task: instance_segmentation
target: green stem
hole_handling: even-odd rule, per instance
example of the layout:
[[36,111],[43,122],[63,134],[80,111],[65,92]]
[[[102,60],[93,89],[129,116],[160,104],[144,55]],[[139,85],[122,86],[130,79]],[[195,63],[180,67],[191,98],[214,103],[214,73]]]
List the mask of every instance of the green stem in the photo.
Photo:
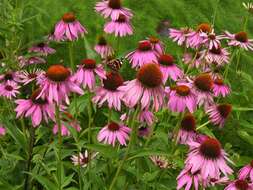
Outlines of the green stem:
[[62,164],[61,156],[62,152],[61,154],[62,143],[61,128],[60,112],[59,107],[56,103],[55,106],[55,113],[56,121],[58,129],[58,164],[57,162],[58,166],[58,170],[57,174],[58,178],[58,188],[59,190],[63,189],[61,188],[62,184],[61,180],[62,170],[61,172]]
[[196,128],[196,130],[199,130],[204,127],[210,123],[210,121],[208,121]]
[[214,12],[213,16],[212,25],[214,26],[215,21],[217,13],[218,7],[220,0],[217,0],[216,6]]
[[117,178],[118,178],[122,168],[124,164],[127,159],[129,153],[133,145],[134,143],[135,145],[135,139],[137,135],[137,127],[135,125],[135,121],[139,110],[139,106],[138,106],[135,111],[131,120],[131,126],[132,130],[128,146],[125,154],[124,157],[120,163],[118,167],[115,175],[110,185],[109,190],[112,190],[117,180]]
[[240,49],[238,49],[237,58],[236,68],[236,72],[238,72],[238,70],[240,62],[241,53]]

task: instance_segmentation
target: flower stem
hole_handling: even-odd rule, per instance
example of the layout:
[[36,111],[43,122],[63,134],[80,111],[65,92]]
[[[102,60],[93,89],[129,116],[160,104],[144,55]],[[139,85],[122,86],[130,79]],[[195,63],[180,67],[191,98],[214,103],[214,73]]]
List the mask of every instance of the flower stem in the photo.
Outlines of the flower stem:
[[58,161],[57,159],[58,163],[57,162],[58,168],[57,166],[58,170],[57,174],[58,178],[58,189],[60,190],[62,189],[61,186],[62,185],[61,180],[62,170],[61,172],[62,167],[61,158],[62,160],[61,156],[62,140],[61,131],[61,127],[60,112],[59,107],[56,103],[55,106],[55,112],[56,122],[58,129]]
[[135,124],[135,121],[139,110],[139,106],[138,106],[135,111],[131,120],[130,125],[132,129],[130,138],[128,146],[125,154],[124,157],[120,163],[118,167],[115,175],[110,185],[109,190],[113,190],[113,188],[116,182],[118,177],[119,177],[120,172],[124,164],[127,159],[129,153],[133,145],[134,143],[135,145],[135,141],[137,134],[137,128]]
[[208,121],[196,128],[196,130],[199,130],[204,127],[210,123],[210,121]]

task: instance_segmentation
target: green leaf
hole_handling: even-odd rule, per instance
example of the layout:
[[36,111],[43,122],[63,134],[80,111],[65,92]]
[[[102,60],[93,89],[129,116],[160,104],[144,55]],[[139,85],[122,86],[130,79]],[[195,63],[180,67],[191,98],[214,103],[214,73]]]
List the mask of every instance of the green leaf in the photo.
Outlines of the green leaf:
[[87,145],[83,145],[88,149],[90,149],[96,152],[98,152],[102,154],[104,156],[110,158],[116,158],[118,156],[117,151],[117,150],[112,147],[107,145],[97,144],[85,144]]
[[250,136],[246,131],[240,130],[237,132],[240,137],[244,140],[252,145],[253,145],[253,136]]
[[55,183],[51,181],[46,177],[37,175],[36,174],[30,173],[32,176],[34,178],[45,188],[48,190],[55,190],[57,189],[57,185],[55,185]]
[[131,153],[128,159],[129,160],[130,160],[140,157],[155,155],[164,156],[170,156],[169,154],[161,151],[156,151],[149,149],[145,149],[147,150],[141,149],[143,150],[139,150]]

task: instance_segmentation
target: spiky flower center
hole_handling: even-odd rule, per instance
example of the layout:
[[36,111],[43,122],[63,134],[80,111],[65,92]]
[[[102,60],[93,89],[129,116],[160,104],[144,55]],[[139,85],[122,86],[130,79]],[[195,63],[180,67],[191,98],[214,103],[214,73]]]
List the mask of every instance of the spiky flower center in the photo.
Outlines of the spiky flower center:
[[230,104],[221,104],[217,106],[217,108],[220,114],[223,118],[227,118],[231,112],[232,110],[232,105]]
[[235,39],[240,42],[244,43],[248,41],[248,36],[246,32],[242,31],[239,32],[235,34]]
[[174,63],[174,57],[173,56],[168,54],[163,54],[165,55],[161,55],[158,60],[158,62],[162,65],[168,66],[172,66]]
[[103,36],[99,36],[98,41],[98,45],[104,46],[107,45],[107,41],[106,40]]
[[215,34],[209,34],[209,36],[208,36],[210,40],[215,40],[216,38]]
[[12,89],[14,88],[10,85],[6,85],[5,88],[5,90],[10,91],[14,90]]
[[111,131],[118,131],[120,127],[117,123],[113,122],[112,121],[109,125],[108,123],[108,129]]
[[121,0],[109,0],[108,6],[113,9],[120,9],[121,7]]
[[149,63],[151,64],[146,64],[142,66],[139,70],[137,74],[137,79],[146,87],[150,88],[154,88],[160,86],[162,84],[162,80],[163,78],[162,73],[158,65],[153,63]]
[[200,152],[205,158],[210,159],[214,159],[218,158],[221,154],[221,145],[219,141],[213,138],[207,138],[200,146]]
[[201,91],[206,92],[210,92],[213,86],[213,81],[210,75],[206,73],[202,74],[201,74],[196,77],[194,81],[195,86]]
[[218,78],[214,80],[214,82],[215,84],[220,86],[224,85],[224,81],[220,78]]
[[46,44],[42,42],[40,43],[38,43],[37,46],[41,48],[45,47]]
[[209,51],[214,54],[219,55],[221,54],[221,48],[219,46],[218,48],[212,47],[211,51],[210,49]]
[[209,25],[211,24],[205,23],[201,23],[203,24],[198,25],[197,30],[199,33],[200,31],[206,33],[211,33],[212,29],[213,28]]
[[117,22],[122,23],[126,22],[126,18],[127,19],[125,15],[121,14],[120,14],[117,20]]
[[82,62],[83,67],[86,69],[95,69],[96,67],[96,61],[92,59],[83,59]]
[[57,82],[62,82],[66,80],[70,75],[70,73],[69,69],[65,67],[62,65],[53,65],[49,67],[46,73],[46,76],[51,80]]
[[29,79],[33,79],[37,77],[37,74],[35,73],[30,73],[28,76]]
[[148,41],[141,41],[140,43],[139,41],[138,48],[140,51],[150,51],[152,48],[151,43]]
[[66,13],[62,16],[62,20],[66,23],[70,23],[75,21],[76,19],[76,18],[74,14],[75,13],[69,12],[67,13]]
[[196,122],[195,117],[191,114],[186,114],[182,120],[181,123],[181,128],[186,131],[195,131],[196,127]]
[[4,76],[4,80],[7,80],[5,81],[9,80],[13,80],[13,74],[10,72],[6,73]]
[[190,93],[190,88],[188,86],[184,85],[179,85],[177,86],[176,87],[176,93],[181,96],[188,96]]
[[248,190],[249,186],[247,182],[244,180],[239,179],[239,181],[238,179],[235,183],[236,188],[239,190]]
[[160,40],[157,38],[153,36],[150,36],[149,39],[149,41],[153,44],[159,43]]
[[47,100],[45,99],[40,98],[42,97],[38,98],[37,98],[41,92],[41,89],[39,88],[35,90],[34,90],[31,95],[30,98],[34,104],[37,104],[42,105],[47,103]]
[[122,76],[118,73],[112,72],[110,72],[106,74],[106,79],[103,80],[103,84],[105,89],[113,91],[117,90],[118,87],[122,85],[124,81],[123,80]]

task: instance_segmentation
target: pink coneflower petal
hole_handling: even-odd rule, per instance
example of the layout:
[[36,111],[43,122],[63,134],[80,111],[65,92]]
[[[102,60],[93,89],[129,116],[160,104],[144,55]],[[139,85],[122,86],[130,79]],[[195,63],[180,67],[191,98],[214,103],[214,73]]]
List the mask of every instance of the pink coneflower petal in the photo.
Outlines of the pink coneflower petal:
[[45,43],[42,43],[44,42],[38,44],[28,49],[30,50],[27,51],[32,52],[39,53],[46,56],[50,54],[54,54],[56,51],[56,50],[50,47]]

